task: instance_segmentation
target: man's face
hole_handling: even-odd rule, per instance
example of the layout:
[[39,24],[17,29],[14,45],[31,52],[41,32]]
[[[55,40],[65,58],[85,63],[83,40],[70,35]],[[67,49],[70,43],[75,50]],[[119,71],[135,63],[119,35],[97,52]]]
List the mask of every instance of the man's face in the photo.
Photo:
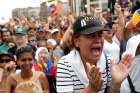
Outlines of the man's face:
[[20,46],[20,45],[24,45],[28,43],[28,39],[27,35],[21,36],[23,35],[16,35],[16,44]]
[[47,47],[47,45],[46,41],[42,41],[38,42],[38,47]]
[[103,43],[102,32],[96,32],[96,33],[85,35],[81,35],[77,38],[74,39],[75,45],[75,46],[80,48],[80,54],[83,61],[90,62],[92,64],[96,64],[96,63],[99,59],[101,55],[103,47]]
[[52,38],[54,39],[58,39],[59,38],[59,34],[60,33],[56,32],[52,34]]
[[9,31],[6,31],[2,33],[2,35],[4,42],[8,42],[11,41],[11,36]]
[[36,36],[36,33],[34,29],[30,29],[32,30],[28,31],[28,36],[31,37]]
[[105,39],[112,39],[113,35],[113,32],[111,31],[103,31],[103,35]]
[[30,45],[35,46],[37,46],[37,41],[36,37],[28,37],[28,41]]
[[44,39],[46,37],[46,33],[44,32],[38,32],[37,37],[40,39]]

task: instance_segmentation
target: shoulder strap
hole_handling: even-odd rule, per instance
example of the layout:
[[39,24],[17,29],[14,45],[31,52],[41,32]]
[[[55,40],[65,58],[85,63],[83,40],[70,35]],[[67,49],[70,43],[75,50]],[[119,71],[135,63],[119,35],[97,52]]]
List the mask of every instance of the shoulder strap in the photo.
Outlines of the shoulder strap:
[[30,80],[35,81],[39,79],[39,78],[43,73],[39,71],[35,71],[34,73],[33,71],[34,75],[33,78]]
[[[105,60],[106,64],[106,68],[107,78],[107,82],[109,81],[108,78],[108,74],[109,76],[108,71],[109,69],[107,56],[104,52],[105,59],[106,61]],[[106,85],[105,92],[103,93],[107,93],[107,84]]]
[[107,78],[107,82],[108,80],[109,72],[108,74],[109,69],[107,56],[108,55],[104,54],[105,56],[106,64],[106,68]]
[[136,93],[135,90],[134,86],[133,85],[132,81],[129,75],[127,77],[130,87],[131,91],[131,93]]

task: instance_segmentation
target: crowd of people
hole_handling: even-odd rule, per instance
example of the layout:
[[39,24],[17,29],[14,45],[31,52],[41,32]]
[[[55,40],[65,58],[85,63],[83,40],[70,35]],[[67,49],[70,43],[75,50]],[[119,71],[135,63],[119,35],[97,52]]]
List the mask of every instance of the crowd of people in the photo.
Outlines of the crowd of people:
[[[78,16],[71,12],[66,16],[58,15],[48,16],[48,20],[32,19],[24,17],[18,18],[12,18],[9,22],[4,24],[0,24],[0,93],[140,93],[140,85],[139,87],[140,80],[139,75],[140,71],[139,67],[140,55],[140,9],[133,8],[129,8],[132,4],[128,1],[126,6],[122,6],[120,2],[116,2],[113,6],[113,13],[111,9],[108,11],[102,11],[99,7],[95,5],[91,6],[91,14],[87,14],[84,12],[82,10]],[[137,0],[137,3],[140,3],[140,1]]]

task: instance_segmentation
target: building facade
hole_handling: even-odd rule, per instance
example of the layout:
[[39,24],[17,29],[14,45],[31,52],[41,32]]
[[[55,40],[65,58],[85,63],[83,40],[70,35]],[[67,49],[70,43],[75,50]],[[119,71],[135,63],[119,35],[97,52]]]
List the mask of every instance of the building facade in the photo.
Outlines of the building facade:
[[76,13],[76,15],[79,15],[80,11],[84,11],[88,14],[92,13],[91,12],[90,7],[91,9],[91,5],[98,5],[101,9],[105,10],[103,9],[107,9],[108,4],[108,0],[69,0],[69,3],[71,11]]
[[38,7],[29,7],[25,8],[17,8],[13,9],[12,13],[12,17],[16,17],[20,18],[25,17],[29,18],[32,17],[38,17],[39,16],[40,8]]
[[39,15],[41,20],[46,20],[47,21],[48,14],[48,10],[47,3],[46,2],[42,2],[40,5],[40,11]]

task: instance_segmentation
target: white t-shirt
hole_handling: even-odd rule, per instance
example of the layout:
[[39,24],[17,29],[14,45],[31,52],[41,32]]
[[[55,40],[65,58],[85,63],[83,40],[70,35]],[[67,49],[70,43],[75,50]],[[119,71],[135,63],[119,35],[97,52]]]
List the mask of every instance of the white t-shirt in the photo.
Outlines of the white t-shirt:
[[[140,62],[139,64],[140,60],[140,55],[138,56],[136,56],[134,60],[134,66],[130,73],[129,74],[134,87],[136,91],[140,92]],[[122,84],[121,86],[120,93],[131,93],[130,86],[127,79],[125,79]]]
[[[135,89],[135,91],[139,92],[140,93],[140,54],[135,55],[137,54],[136,53],[138,46],[140,43],[140,35],[136,35],[132,37],[128,40],[125,53],[123,54],[127,53],[132,54],[134,57],[134,62],[133,60],[134,65],[132,69],[129,74],[130,77],[132,82]],[[123,82],[121,86],[120,93],[131,93],[131,91],[129,83],[127,79],[124,81]]]
[[113,42],[111,43],[107,42],[109,41],[104,40],[104,43],[103,52],[107,54],[111,55],[111,57],[112,57],[114,62],[117,63],[120,61],[120,47],[113,39]]

